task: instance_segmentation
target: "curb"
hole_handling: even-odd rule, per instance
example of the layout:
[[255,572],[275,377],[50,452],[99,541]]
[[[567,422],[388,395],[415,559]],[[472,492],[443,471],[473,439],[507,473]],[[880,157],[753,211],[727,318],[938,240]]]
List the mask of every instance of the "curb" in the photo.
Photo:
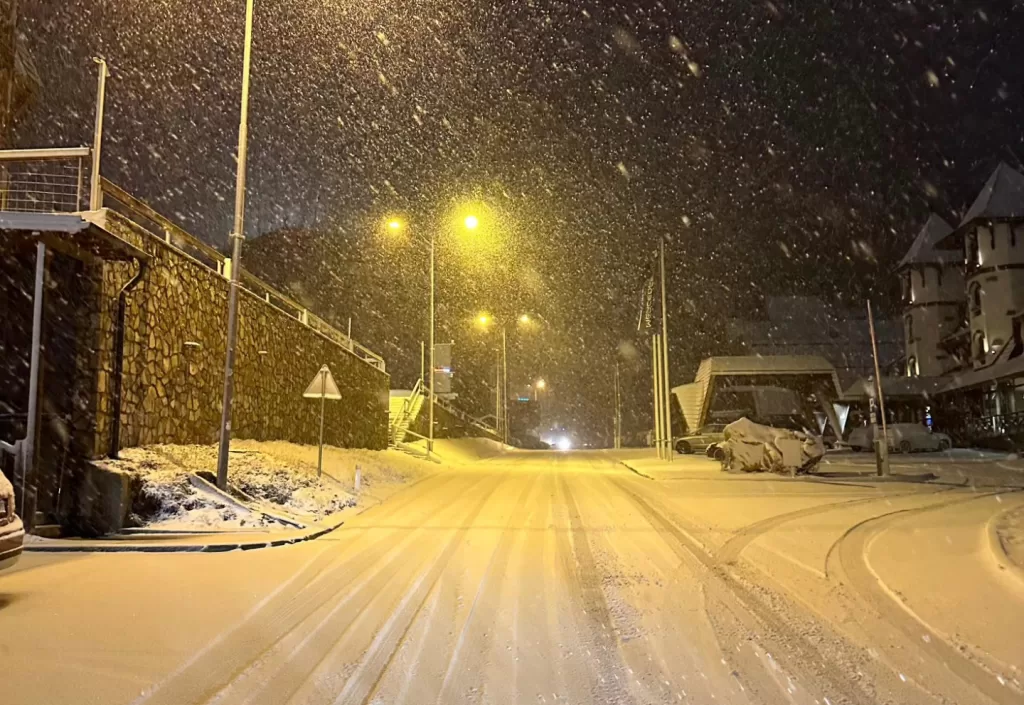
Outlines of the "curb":
[[87,545],[46,544],[26,543],[23,548],[24,552],[45,553],[218,553],[239,550],[246,551],[297,544],[318,539],[340,528],[346,522],[342,521],[336,524],[318,529],[307,534],[289,538],[216,544],[202,544],[132,545],[123,541],[97,542]]
[[985,530],[988,548],[997,565],[1024,585],[1024,569],[1012,560],[1007,553],[997,532],[996,525],[1004,516],[1013,512],[1024,511],[1024,507],[1020,506],[1006,509],[990,517],[986,523]]

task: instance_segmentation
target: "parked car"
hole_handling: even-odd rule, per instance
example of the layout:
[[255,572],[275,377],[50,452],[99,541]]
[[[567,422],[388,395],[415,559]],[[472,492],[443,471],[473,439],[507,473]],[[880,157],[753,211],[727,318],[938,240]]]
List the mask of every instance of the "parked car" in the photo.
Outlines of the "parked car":
[[723,433],[726,424],[714,423],[703,426],[697,433],[680,437],[675,442],[675,450],[681,454],[688,454],[696,452],[708,452],[711,448],[715,447],[725,439]]
[[21,553],[24,537],[24,528],[21,520],[15,512],[15,499],[14,488],[4,475],[0,472],[0,569],[10,567]]
[[[898,423],[887,426],[888,444],[890,451],[897,451],[903,453],[922,451],[943,451],[952,448],[952,439],[946,434],[932,431],[922,424],[912,423]],[[850,434],[847,443],[854,451],[867,451],[873,449],[874,427],[869,425],[854,429]]]

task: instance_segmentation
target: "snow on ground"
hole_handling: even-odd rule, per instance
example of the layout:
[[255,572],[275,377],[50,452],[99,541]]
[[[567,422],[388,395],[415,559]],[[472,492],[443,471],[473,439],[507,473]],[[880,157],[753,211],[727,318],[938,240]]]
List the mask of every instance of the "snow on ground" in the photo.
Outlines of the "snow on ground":
[[1024,507],[1001,514],[995,526],[996,533],[1000,544],[1008,559],[1018,567],[1024,570]]
[[[190,481],[190,476],[198,474],[208,477],[216,473],[217,447],[213,445],[161,445],[123,450],[118,461],[102,461],[107,467],[132,473],[138,478],[139,486],[133,512],[136,525],[165,530],[202,529],[273,528],[284,525],[263,513],[297,519],[305,523],[320,521],[345,509],[377,503],[398,489],[430,472],[433,465],[394,451],[375,451],[324,447],[323,476],[317,477],[317,448],[279,441],[261,442],[244,440],[233,442],[229,463],[229,483],[254,501],[238,502]],[[361,476],[360,489],[354,487],[357,467]]]

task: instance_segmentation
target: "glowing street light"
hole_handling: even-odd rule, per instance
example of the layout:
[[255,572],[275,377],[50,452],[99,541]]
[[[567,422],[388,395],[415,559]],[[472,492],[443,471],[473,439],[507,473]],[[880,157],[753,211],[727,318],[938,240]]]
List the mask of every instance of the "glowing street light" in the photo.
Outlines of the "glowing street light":
[[520,315],[518,320],[522,324],[529,324],[532,320],[528,314],[525,313]]
[[479,224],[478,218],[474,215],[470,215],[465,218],[464,223],[465,227],[470,230],[476,229]]
[[539,379],[535,384],[536,388],[540,390],[544,390],[546,388],[546,384],[545,380],[541,379]]
[[399,231],[402,227],[402,223],[400,220],[394,219],[388,222],[387,226],[390,230],[395,231]]
[[487,314],[482,313],[477,316],[477,321],[480,325],[485,326],[490,323],[491,319]]

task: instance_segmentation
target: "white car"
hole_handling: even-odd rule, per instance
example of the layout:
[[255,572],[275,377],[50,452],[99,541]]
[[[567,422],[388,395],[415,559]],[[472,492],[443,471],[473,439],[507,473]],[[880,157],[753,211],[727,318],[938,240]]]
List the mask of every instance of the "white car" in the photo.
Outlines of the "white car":
[[[924,424],[909,423],[890,424],[887,428],[888,445],[890,450],[905,453],[920,451],[944,451],[952,448],[952,439],[944,433],[930,431]],[[853,429],[848,438],[847,443],[854,451],[867,451],[873,449],[874,427],[869,425]]]
[[24,539],[24,529],[21,519],[15,514],[15,504],[14,487],[0,471],[0,569],[10,567],[21,553]]

